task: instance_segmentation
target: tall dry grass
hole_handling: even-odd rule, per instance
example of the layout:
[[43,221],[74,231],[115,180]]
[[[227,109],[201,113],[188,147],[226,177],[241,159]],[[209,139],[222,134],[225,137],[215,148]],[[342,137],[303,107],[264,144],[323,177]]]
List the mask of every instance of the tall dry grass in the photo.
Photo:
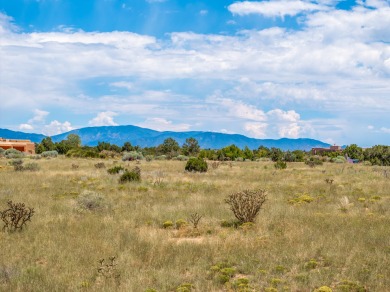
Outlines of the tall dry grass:
[[[0,234],[0,290],[7,291],[144,291],[150,287],[158,291],[175,291],[180,284],[191,283],[196,291],[241,291],[234,283],[241,277],[249,280],[248,291],[313,291],[320,286],[329,286],[335,291],[353,291],[353,284],[371,291],[388,291],[390,284],[390,180],[383,175],[383,168],[359,165],[331,164],[310,168],[302,163],[290,163],[286,170],[275,171],[271,162],[241,162],[225,164],[201,174],[184,172],[185,161],[153,161],[140,163],[142,183],[118,184],[118,175],[109,175],[106,170],[93,167],[99,160],[58,158],[37,161],[42,169],[37,172],[15,172],[5,159],[0,160],[0,210],[6,207],[6,201],[22,202],[35,209],[36,213],[22,232]],[[233,221],[234,217],[224,200],[231,192],[259,188],[268,190],[268,198],[254,225],[239,227],[221,227],[221,221]],[[164,221],[184,219],[196,212],[203,216],[196,231],[189,226],[178,230],[161,228]],[[105,277],[98,272],[99,260],[116,256],[115,272],[119,277]],[[101,208],[90,209],[79,198],[87,193],[94,193],[100,196]],[[222,274],[211,267],[225,264],[235,270],[233,277],[225,283],[220,279]],[[121,165],[131,169],[136,163],[105,160],[106,166]],[[348,210],[340,211],[340,199],[348,197]],[[72,164],[76,164],[80,167],[72,170]],[[313,200],[308,203],[304,199],[309,197]]]

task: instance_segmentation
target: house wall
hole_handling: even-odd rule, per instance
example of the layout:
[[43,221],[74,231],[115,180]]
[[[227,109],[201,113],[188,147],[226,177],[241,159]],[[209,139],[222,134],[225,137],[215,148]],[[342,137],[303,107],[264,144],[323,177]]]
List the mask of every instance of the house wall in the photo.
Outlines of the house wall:
[[33,143],[29,140],[22,140],[8,139],[0,138],[0,148],[2,148],[5,150],[13,148],[19,151],[31,154],[35,154],[35,144]]

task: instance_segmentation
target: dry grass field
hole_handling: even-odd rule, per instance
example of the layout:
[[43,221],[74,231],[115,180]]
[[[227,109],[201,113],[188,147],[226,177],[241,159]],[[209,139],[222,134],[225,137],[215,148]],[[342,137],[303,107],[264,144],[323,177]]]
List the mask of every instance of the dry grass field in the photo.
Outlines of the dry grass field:
[[[41,170],[35,172],[23,171],[16,172],[6,159],[0,159],[0,210],[5,210],[8,201],[21,202],[34,209],[35,213],[24,229],[16,232],[0,232],[0,291],[7,291],[273,291],[353,291],[390,291],[390,185],[389,168],[371,166],[329,163],[313,168],[301,163],[290,163],[286,170],[275,170],[272,162],[237,162],[222,164],[216,169],[210,167],[207,173],[188,173],[184,171],[185,162],[177,161],[126,162],[94,159],[59,158],[37,160]],[[266,189],[268,197],[254,224],[245,224],[239,227],[231,226],[235,217],[224,200],[230,194],[245,189]],[[106,170],[115,165],[122,165],[130,169],[138,165],[141,169],[142,182],[118,184],[119,175],[109,175]],[[181,219],[186,220],[193,212],[203,216],[196,229],[190,224],[176,228],[175,222]],[[104,162],[106,168],[97,169],[94,165],[98,162]],[[173,227],[163,228],[163,223],[170,220]],[[78,165],[78,169],[72,168],[72,164]]]

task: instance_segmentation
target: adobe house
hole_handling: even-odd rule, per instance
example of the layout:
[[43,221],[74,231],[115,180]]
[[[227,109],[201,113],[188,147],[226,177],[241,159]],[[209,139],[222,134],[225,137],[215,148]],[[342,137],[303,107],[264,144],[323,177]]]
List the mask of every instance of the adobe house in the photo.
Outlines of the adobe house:
[[312,148],[312,150],[311,150],[314,155],[320,154],[324,152],[342,152],[342,150],[341,146],[332,145],[334,146],[330,146],[330,148]]
[[35,144],[29,140],[22,140],[10,139],[0,138],[0,148],[3,148],[4,150],[11,149],[16,149],[16,150],[30,154],[35,154]]

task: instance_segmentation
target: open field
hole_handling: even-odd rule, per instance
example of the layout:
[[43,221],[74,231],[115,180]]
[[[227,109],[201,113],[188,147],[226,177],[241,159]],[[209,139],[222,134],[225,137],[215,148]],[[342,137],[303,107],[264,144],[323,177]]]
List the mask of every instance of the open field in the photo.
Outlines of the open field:
[[[185,162],[177,161],[125,162],[94,159],[59,158],[36,160],[41,169],[36,172],[15,172],[6,159],[0,159],[0,210],[6,209],[7,201],[22,202],[35,209],[35,214],[22,232],[0,232],[0,291],[144,291],[149,288],[158,291],[226,291],[312,291],[322,286],[331,287],[333,291],[390,291],[390,168],[358,165],[326,163],[313,169],[302,163],[290,163],[286,170],[275,170],[272,162],[236,162],[223,164],[202,174],[184,172]],[[235,219],[224,199],[233,192],[258,188],[267,190],[268,197],[254,225],[246,225],[237,228],[220,226],[225,219],[227,224]],[[115,165],[122,165],[132,169],[136,165],[141,168],[142,183],[118,184],[118,175],[109,175],[106,169]],[[196,231],[191,225],[178,229],[161,227],[167,221],[187,220],[190,214],[197,212],[203,216]],[[104,266],[110,256],[115,256],[116,267]],[[105,162],[106,168],[95,169],[96,162]],[[104,258],[103,269],[99,272],[99,260]],[[91,194],[92,203],[86,204],[87,193]],[[191,283],[193,288],[178,287],[185,283]],[[345,196],[350,200],[343,205],[340,200]],[[80,165],[77,169],[72,169],[72,164]]]

